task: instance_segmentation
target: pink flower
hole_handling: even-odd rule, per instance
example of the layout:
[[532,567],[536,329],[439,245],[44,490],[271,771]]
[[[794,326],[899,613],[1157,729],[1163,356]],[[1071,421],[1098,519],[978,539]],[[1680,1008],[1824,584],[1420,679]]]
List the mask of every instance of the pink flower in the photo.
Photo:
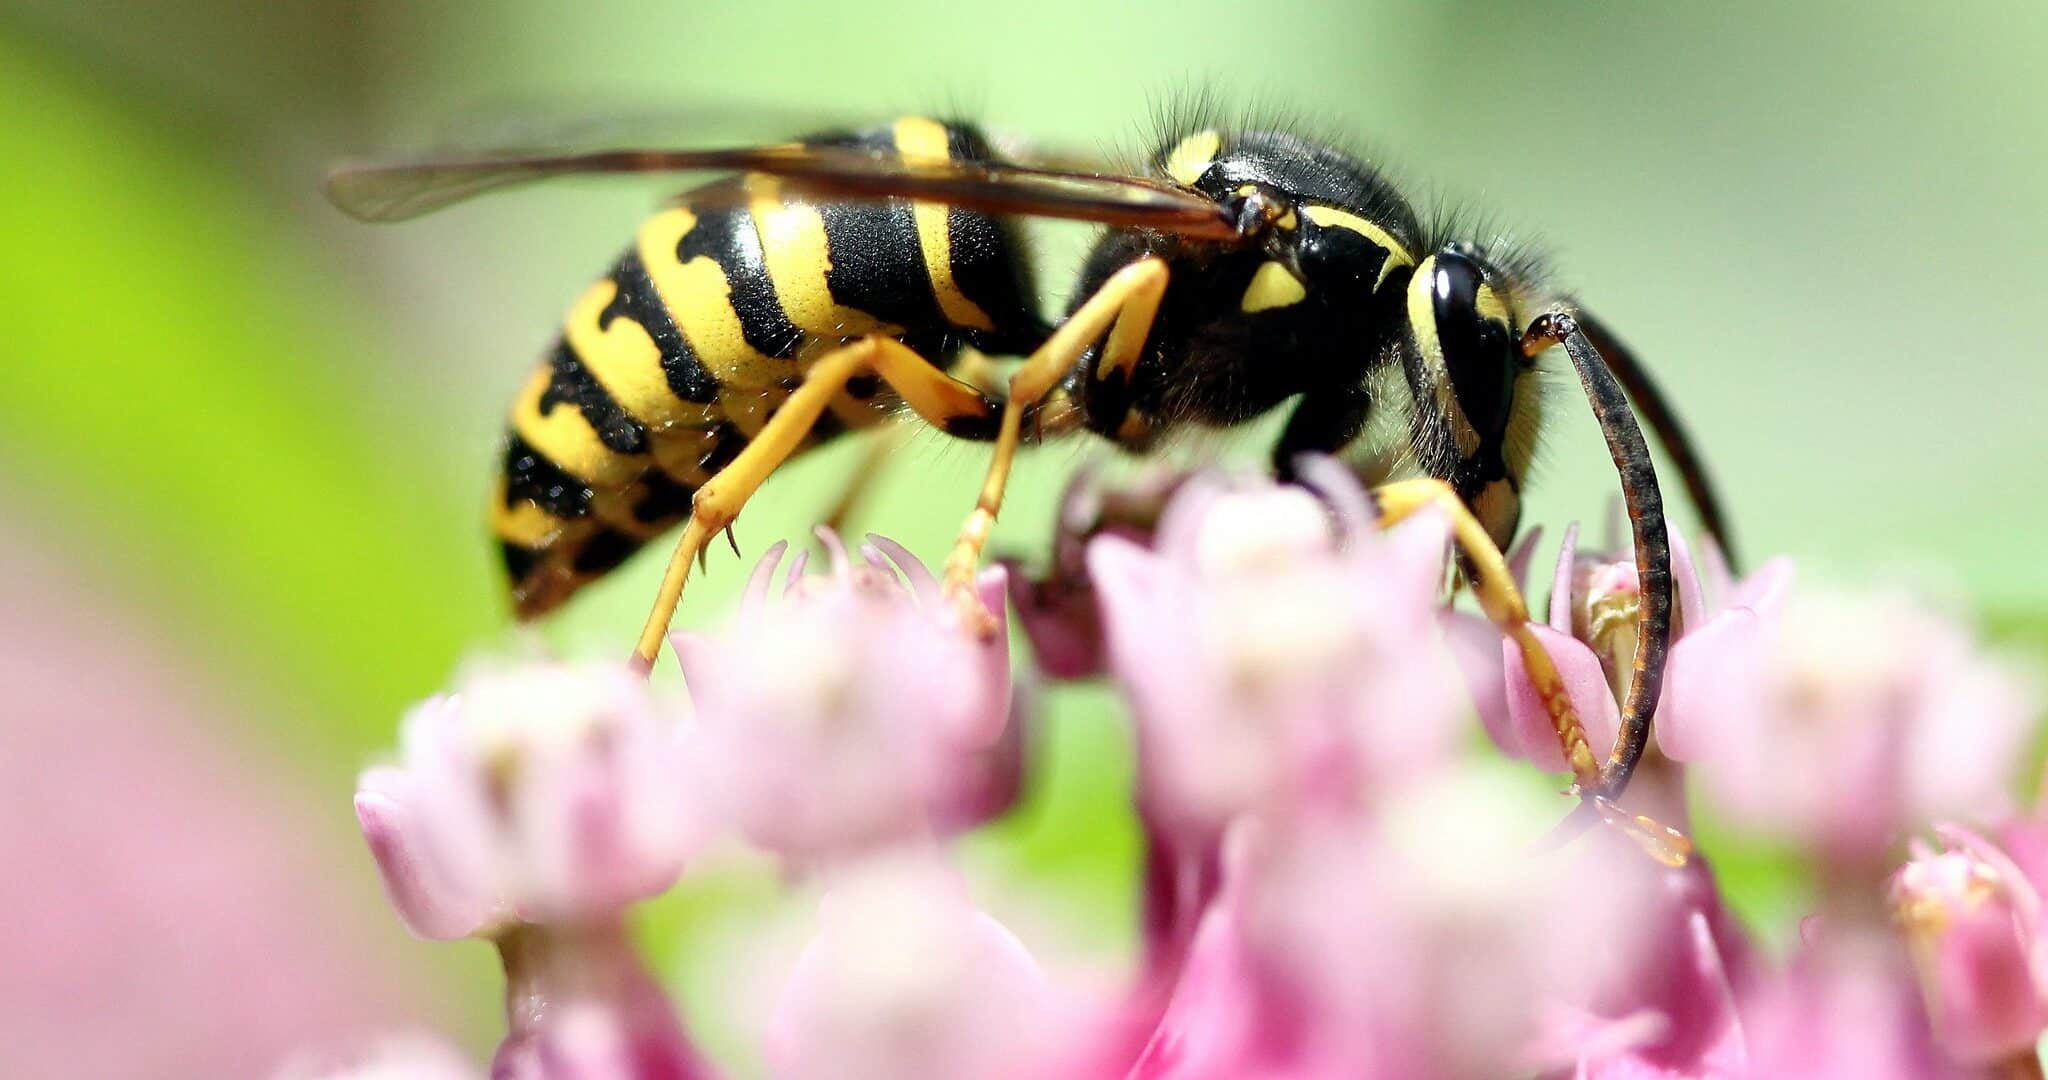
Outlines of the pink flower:
[[1083,1032],[1064,1022],[1068,1013],[1025,948],[1002,926],[968,902],[963,885],[952,871],[922,855],[898,855],[865,862],[840,873],[820,907],[818,933],[799,959],[771,1020],[767,1055],[777,1077],[888,1080],[909,1077],[944,1077],[950,1080],[1002,1080],[1074,1073],[1058,1066],[1073,1061]]
[[[1624,696],[1636,650],[1639,589],[1633,557],[1617,528],[1605,552],[1585,552],[1578,547],[1578,524],[1565,531],[1550,581],[1545,622],[1533,629],[1557,668],[1578,711],[1595,755],[1606,756],[1619,729],[1619,703]],[[1674,700],[1671,672],[1690,637],[1703,634],[1711,639],[1753,619],[1758,605],[1774,612],[1790,580],[1790,562],[1776,558],[1739,585],[1731,582],[1710,549],[1707,576],[1719,606],[1709,608],[1705,584],[1684,538],[1674,529],[1670,533],[1677,612],[1673,623],[1675,639],[1662,699]],[[1504,711],[1481,706],[1481,716],[1494,740],[1505,752],[1557,773],[1566,768],[1546,709],[1512,641],[1499,644],[1508,688]],[[1675,737],[1661,721],[1652,728],[1658,746],[1667,756],[1680,757],[1669,741]]]
[[1504,797],[1498,775],[1440,775],[1376,819],[1354,814],[1314,815],[1278,823],[1251,817],[1234,827],[1226,847],[1225,888],[1202,923],[1162,1022],[1131,1076],[1144,1078],[1327,1077],[1486,1077],[1529,1072],[1557,1061],[1541,1055],[1539,1018],[1547,1003],[1585,1003],[1636,947],[1631,914],[1638,902],[1614,861],[1642,856],[1615,848],[1606,833],[1565,853],[1531,854],[1529,824],[1548,816],[1522,801]]
[[1804,949],[1787,978],[1762,990],[1747,1003],[1751,1034],[1751,1069],[1744,1075],[1775,1080],[1866,1080],[1879,1077],[1931,1079],[1969,1075],[1942,1055],[1934,1041],[1903,946],[1891,937],[1858,926],[1838,931],[1826,928]]
[[404,720],[400,763],[365,771],[355,800],[357,816],[393,906],[414,934],[439,939],[492,935],[521,922],[609,923],[628,904],[666,889],[677,875],[694,837],[692,810],[685,797],[678,734],[672,719],[650,699],[644,683],[621,667],[544,665],[473,672],[457,693],[425,702]]
[[1911,949],[1937,1037],[1950,1056],[1966,1064],[1991,1065],[2029,1054],[2048,1023],[2048,955],[2041,940],[2042,900],[2034,884],[1994,845],[1966,831],[1951,827],[1937,830],[1945,849],[1938,853],[1921,849],[1891,880],[1891,902]]
[[1575,1061],[1578,1076],[1591,1080],[1650,1076],[1711,1077],[1739,1075],[1748,1061],[1748,1041],[1739,1005],[1744,996],[1762,982],[1762,972],[1746,934],[1724,907],[1704,858],[1695,858],[1684,867],[1669,868],[1645,859],[1620,860],[1613,868],[1618,890],[1634,899],[1628,916],[1639,928],[1638,946],[1630,951],[1586,1006],[1560,1005],[1548,1011],[1542,1045],[1549,1059]]
[[1435,620],[1448,533],[1433,514],[1380,534],[1361,512],[1338,520],[1308,491],[1262,483],[1232,486],[1200,481],[1189,484],[1167,508],[1151,550],[1113,535],[1094,541],[1088,565],[1102,602],[1112,669],[1128,698],[1138,729],[1141,810],[1155,826],[1203,845],[1239,815],[1289,804],[1353,805],[1443,763],[1458,746],[1462,698]]
[[[1006,622],[988,636],[964,626],[926,568],[891,541],[875,537],[856,566],[826,533],[835,558],[827,575],[805,577],[802,557],[793,562],[779,601],[768,596],[784,547],[776,546],[757,568],[736,622],[720,636],[677,633],[674,642],[698,712],[691,781],[730,824],[757,845],[806,861],[848,854],[970,825],[1006,808],[1016,790],[1022,750],[1020,725],[1012,723]],[[999,568],[982,575],[978,594],[989,611],[1004,612],[1005,574]]]
[[1843,873],[1874,883],[1882,873],[1887,853],[1903,835],[1938,817],[1968,817],[2003,809],[2006,785],[2039,713],[2036,687],[2019,669],[1984,653],[1956,620],[1900,593],[1807,592],[1779,603],[1780,586],[1711,620],[1674,650],[1660,726],[1662,746],[1674,757],[1698,763],[1692,773],[1725,816],[1742,827],[1809,846]]

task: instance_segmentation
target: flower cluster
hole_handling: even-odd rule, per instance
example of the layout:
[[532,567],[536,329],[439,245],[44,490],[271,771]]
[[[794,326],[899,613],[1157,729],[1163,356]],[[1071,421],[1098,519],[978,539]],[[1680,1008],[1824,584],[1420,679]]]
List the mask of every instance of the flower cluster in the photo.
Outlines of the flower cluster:
[[[2040,705],[2036,685],[1941,613],[1905,597],[1800,590],[1782,559],[1737,582],[1711,549],[1677,546],[1678,631],[1652,748],[1627,808],[1682,828],[1696,803],[1731,827],[1807,854],[1816,866],[1816,910],[1789,956],[1772,956],[1729,911],[1706,853],[1676,866],[1649,859],[1625,829],[1551,835],[1571,802],[1526,781],[1532,770],[1474,750],[1473,730],[1544,771],[1563,767],[1546,710],[1499,630],[1445,603],[1450,527],[1428,512],[1390,525],[1342,470],[1311,464],[1305,488],[1212,476],[1068,500],[1051,575],[1032,582],[992,569],[977,585],[996,628],[971,618],[910,553],[879,537],[851,553],[827,533],[823,574],[778,547],[757,568],[735,620],[720,634],[675,636],[690,699],[665,701],[619,667],[481,669],[407,718],[399,763],[364,774],[356,811],[394,907],[421,937],[490,939],[507,965],[509,1026],[491,1075],[571,1078],[720,1076],[626,941],[626,909],[688,874],[705,844],[727,836],[774,857],[817,901],[812,939],[789,967],[756,1045],[777,1077],[1134,1078],[1937,1076],[2034,1069],[2034,1042],[2048,1026],[2048,815],[2015,812],[2004,793]],[[1053,677],[1108,676],[1127,705],[1138,762],[1130,804],[1145,841],[1138,959],[1111,987],[1034,952],[986,909],[953,854],[953,837],[1009,810],[1026,784],[1031,719],[1012,680],[1006,598]],[[1567,533],[1538,632],[1596,744],[1610,742],[1634,649],[1635,573],[1627,551],[1583,551]],[[394,1043],[344,1074],[461,1076],[471,1068],[434,1044]]]

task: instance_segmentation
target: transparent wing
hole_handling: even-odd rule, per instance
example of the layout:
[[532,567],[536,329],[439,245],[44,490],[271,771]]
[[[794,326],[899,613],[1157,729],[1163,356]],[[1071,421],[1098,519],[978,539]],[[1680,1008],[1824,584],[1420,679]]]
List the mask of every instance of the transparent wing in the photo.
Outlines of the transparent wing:
[[396,163],[352,163],[334,168],[327,177],[326,194],[340,209],[364,221],[387,222],[411,219],[486,193],[562,176],[707,172],[759,172],[783,178],[785,189],[814,197],[840,199],[917,198],[993,213],[1027,215],[1162,229],[1198,237],[1235,237],[1236,227],[1217,204],[1195,193],[1141,177],[1023,165],[965,161],[913,162],[891,153],[858,148],[784,144],[741,148],[693,150],[617,149],[565,154],[509,154]]

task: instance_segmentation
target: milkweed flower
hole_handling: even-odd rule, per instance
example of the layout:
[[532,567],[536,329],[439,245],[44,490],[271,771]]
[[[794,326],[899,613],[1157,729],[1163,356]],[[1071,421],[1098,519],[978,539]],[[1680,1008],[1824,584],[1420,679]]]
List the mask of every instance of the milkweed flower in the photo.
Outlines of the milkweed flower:
[[1002,925],[973,905],[958,874],[926,852],[888,854],[844,868],[835,875],[818,909],[818,931],[796,962],[770,1022],[766,1055],[777,1077],[876,1080],[920,1076],[967,1080],[1014,1080],[1047,1075],[1072,1075],[1059,1069],[1079,1041],[1065,1022],[1076,1018],[1024,946]]
[[1907,834],[1936,819],[1965,819],[2004,812],[2013,769],[2040,712],[2038,690],[2027,672],[1982,649],[1955,618],[1903,593],[1809,590],[1770,600],[1688,637],[1672,656],[1666,704],[1659,717],[1665,751],[1690,763],[1704,793],[1730,821],[1757,834],[1783,838],[1814,852],[1834,869],[1877,882],[1888,854]]
[[[1016,792],[1022,752],[1021,724],[1012,724],[1007,621],[999,617],[993,634],[966,625],[925,566],[892,541],[873,537],[856,564],[827,532],[832,562],[825,574],[806,575],[804,558],[793,560],[778,591],[774,578],[785,548],[776,546],[757,567],[736,620],[721,634],[678,633],[672,638],[697,711],[689,779],[722,819],[752,843],[799,861],[816,861],[920,839],[977,823],[1007,807]],[[1005,571],[987,571],[977,584],[979,599],[990,613],[1004,613]]]
[[1178,489],[1145,544],[1123,535],[1099,535],[1088,545],[1087,570],[1100,606],[1108,664],[1134,720],[1138,765],[1134,799],[1146,836],[1144,936],[1146,957],[1135,1014],[1147,1021],[1161,1005],[1221,880],[1220,840],[1240,817],[1357,808],[1382,800],[1451,759],[1457,749],[1464,700],[1439,631],[1436,605],[1448,542],[1447,524],[1431,512],[1382,534],[1355,479],[1311,469],[1331,493],[1325,497],[1262,480],[1234,483],[1197,478]]
[[1541,1040],[1543,1005],[1585,1004],[1638,946],[1629,878],[1615,874],[1618,859],[1641,856],[1603,841],[1561,857],[1538,857],[1531,847],[1531,805],[1502,793],[1495,777],[1458,772],[1423,780],[1383,816],[1327,812],[1283,822],[1249,817],[1234,825],[1225,847],[1224,891],[1204,917],[1159,1028],[1131,1074],[1150,1080],[1247,1077],[1487,1077],[1531,1072],[1561,1065]]
[[429,938],[487,937],[524,922],[606,923],[628,904],[663,891],[674,881],[699,831],[697,811],[676,779],[683,766],[677,719],[650,697],[645,683],[619,666],[540,664],[473,671],[455,693],[427,701],[405,718],[399,762],[364,772],[355,799],[356,814],[394,909],[414,933]]
[[492,1076],[501,1080],[700,1080],[713,1075],[685,1034],[672,1002],[654,978],[643,968],[622,924],[583,927],[525,926],[501,936],[498,943],[505,970],[508,1033],[493,1055]]
[[1992,1065],[2029,1053],[2048,1025],[2048,942],[2043,941],[2043,901],[2036,884],[1992,842],[1952,825],[1936,829],[1943,846],[1938,852],[1917,844],[1914,857],[1891,878],[1890,901],[1910,949],[1936,1035],[1949,1056],[1969,1065]]
[[1100,537],[1089,548],[1088,567],[1102,604],[1110,666],[1134,714],[1140,759],[1138,801],[1148,821],[1198,842],[1210,842],[1237,816],[1297,803],[1354,806],[1450,759],[1458,744],[1463,700],[1435,619],[1449,531],[1441,517],[1427,513],[1382,534],[1362,509],[1335,516],[1317,496],[1295,487],[1198,483],[1183,490],[1167,510],[1149,547],[1115,535]]
[[[1625,698],[1637,644],[1640,589],[1632,550],[1616,529],[1601,550],[1580,547],[1578,523],[1565,530],[1548,583],[1547,603],[1532,630],[1557,668],[1597,756],[1607,753],[1619,729],[1619,702]],[[1665,699],[1674,697],[1671,673],[1681,653],[1699,648],[1686,643],[1696,637],[1710,640],[1775,614],[1790,583],[1790,562],[1775,558],[1740,583],[1732,580],[1711,551],[1704,574],[1684,536],[1670,529],[1674,593],[1673,644],[1666,670]],[[1545,704],[1528,675],[1519,650],[1504,640],[1500,645],[1507,690],[1502,709],[1481,709],[1489,734],[1503,751],[1554,772],[1566,769]],[[1679,737],[1660,724],[1653,726],[1654,745],[1675,758],[1668,741]]]
[[[759,564],[728,627],[673,637],[692,705],[666,706],[617,668],[478,673],[409,717],[399,764],[365,773],[357,811],[400,917],[425,937],[486,936],[506,960],[508,1034],[492,1061],[493,1077],[705,1077],[713,1074],[627,940],[625,908],[668,885],[708,832],[727,832],[799,871],[784,880],[820,899],[810,940],[789,968],[760,1041],[776,1077],[1157,1080],[1545,1077],[1948,1076],[2023,1066],[2048,1015],[2039,936],[2048,827],[2023,816],[1993,826],[1998,845],[1948,823],[1882,888],[1888,846],[1935,814],[1998,810],[2004,759],[2029,729],[2038,694],[2026,674],[1983,651],[1953,620],[1893,594],[1794,593],[1789,562],[1773,561],[1742,581],[1674,536],[1678,640],[1636,802],[1664,782],[1654,813],[1675,820],[1689,774],[1750,830],[1795,841],[1823,861],[1824,904],[1787,969],[1764,960],[1723,900],[1708,857],[1666,866],[1607,829],[1551,843],[1560,801],[1468,756],[1470,713],[1509,754],[1558,768],[1555,732],[1498,629],[1448,610],[1446,521],[1429,512],[1389,527],[1356,482],[1331,462],[1306,464],[1307,489],[1211,475],[1068,500],[1052,574],[1014,593],[1050,675],[1106,674],[1129,709],[1137,758],[1129,801],[1144,839],[1140,957],[1111,995],[1079,990],[985,911],[944,840],[1009,808],[1025,784],[1028,703],[1009,669],[1004,569],[976,582],[992,623],[969,617],[908,552],[878,537],[851,552],[827,532],[822,573],[780,545]],[[1584,551],[1567,532],[1538,630],[1596,742],[1611,741],[1636,643],[1637,583],[1628,553]],[[1525,579],[1529,545],[1509,564]]]
[[393,906],[409,928],[426,938],[485,937],[497,944],[506,968],[508,1033],[494,1057],[496,1077],[586,1080],[618,1076],[693,1078],[705,1073],[663,993],[641,967],[622,926],[625,907],[669,887],[701,832],[701,818],[676,779],[685,766],[677,716],[623,667],[537,664],[474,670],[455,693],[426,702],[404,721],[399,764],[367,770],[356,794],[357,815]]
[[1937,1044],[1915,983],[1904,945],[1880,927],[1861,925],[1822,928],[1801,950],[1784,978],[1771,982],[1745,1003],[1750,1033],[1750,1068],[1736,1076],[1809,1080],[1863,1080],[1879,1076],[1931,1080],[1985,1075],[1948,1058]]
[[1587,1001],[1556,1006],[1546,1011],[1541,1057],[1573,1061],[1578,1075],[1590,1080],[1647,1076],[1741,1076],[1749,1063],[1749,1037],[1742,1013],[1744,999],[1768,982],[1763,964],[1744,929],[1725,906],[1706,860],[1695,856],[1686,866],[1669,867],[1642,859],[1621,859],[1609,864],[1613,888],[1627,900],[1626,917],[1636,929],[1637,946],[1617,958],[1617,968]]

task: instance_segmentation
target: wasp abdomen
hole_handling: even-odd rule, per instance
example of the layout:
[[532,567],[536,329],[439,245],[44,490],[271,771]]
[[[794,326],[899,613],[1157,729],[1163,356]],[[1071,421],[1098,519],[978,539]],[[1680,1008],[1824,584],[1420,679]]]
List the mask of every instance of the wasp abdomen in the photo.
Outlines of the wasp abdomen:
[[[694,490],[742,450],[819,354],[865,334],[901,339],[943,368],[964,343],[992,352],[1023,351],[1043,339],[1023,250],[1010,222],[987,214],[923,202],[813,203],[788,194],[776,178],[751,173],[700,188],[643,222],[632,248],[571,308],[558,343],[515,401],[492,519],[521,618],[548,611],[689,515]],[[887,128],[809,140],[928,159],[991,157],[986,141],[971,128],[906,117]],[[887,419],[895,405],[874,380],[860,379],[843,391],[809,434],[812,443]]]

